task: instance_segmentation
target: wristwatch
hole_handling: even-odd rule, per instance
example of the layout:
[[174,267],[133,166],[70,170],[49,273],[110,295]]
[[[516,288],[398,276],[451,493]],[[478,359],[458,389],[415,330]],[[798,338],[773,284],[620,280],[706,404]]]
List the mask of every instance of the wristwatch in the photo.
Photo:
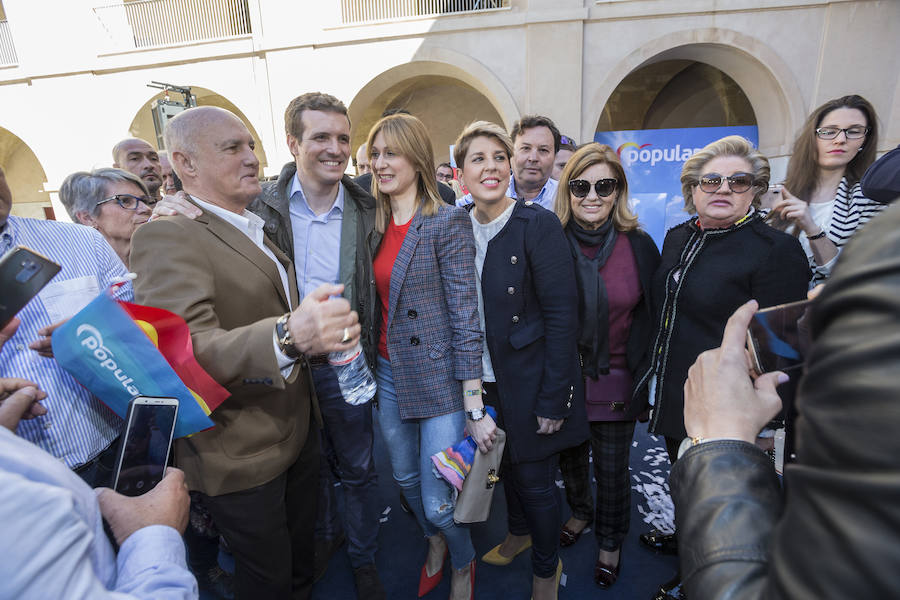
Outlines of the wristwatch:
[[679,446],[677,454],[677,459],[680,459],[687,450],[694,446],[702,443],[707,440],[701,437],[685,437]]
[[483,419],[487,414],[486,410],[482,407],[483,408],[479,408],[469,409],[465,411],[467,418],[472,421],[478,421]]
[[295,346],[290,332],[287,325],[291,313],[285,313],[276,321],[275,330],[278,342],[279,350],[286,356],[291,359],[296,360],[300,358],[303,354]]

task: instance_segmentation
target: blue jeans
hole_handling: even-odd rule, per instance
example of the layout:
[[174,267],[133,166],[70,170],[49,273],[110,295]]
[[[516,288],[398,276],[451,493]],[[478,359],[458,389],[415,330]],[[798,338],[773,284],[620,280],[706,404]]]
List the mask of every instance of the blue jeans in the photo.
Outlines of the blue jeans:
[[378,356],[376,375],[378,390],[378,421],[387,446],[394,477],[426,536],[430,537],[440,532],[446,539],[452,563],[455,569],[463,569],[474,559],[475,553],[469,530],[456,525],[453,519],[455,505],[451,486],[444,480],[434,476],[431,455],[447,448],[462,439],[465,423],[465,415],[463,411],[422,419],[401,420],[398,401],[393,382],[390,361]]
[[[371,403],[355,406],[344,401],[334,370],[328,365],[312,368],[312,374],[320,409],[325,425],[322,435],[322,449],[317,527],[317,537],[331,539],[340,536],[341,520],[348,539],[348,554],[353,568],[375,563],[380,514],[376,472],[373,453],[374,434]],[[336,477],[341,483],[345,502],[343,514],[339,510],[333,484]]]

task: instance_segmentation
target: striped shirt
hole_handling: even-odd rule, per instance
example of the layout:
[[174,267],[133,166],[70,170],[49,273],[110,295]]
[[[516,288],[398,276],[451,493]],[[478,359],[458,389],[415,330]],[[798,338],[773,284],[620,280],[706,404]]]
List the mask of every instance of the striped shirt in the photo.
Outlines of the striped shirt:
[[[833,259],[822,265],[817,265],[805,233],[800,232],[798,239],[807,255],[813,276],[810,282],[810,288],[827,280],[842,251],[842,246],[867,222],[885,208],[885,204],[880,203],[863,196],[859,182],[850,186],[845,176],[838,186],[831,213],[823,215],[821,221],[817,220],[817,224],[826,232],[826,236],[837,246],[838,252]],[[785,229],[787,233],[795,233],[792,225]]]
[[[27,345],[39,339],[38,330],[73,315],[111,284],[127,274],[127,269],[103,237],[92,228],[80,225],[10,216],[5,227],[0,233],[0,256],[16,245],[26,246],[60,264],[62,269],[41,292],[16,315],[22,321],[16,333],[0,351],[0,376],[22,378],[35,382],[48,396],[42,403],[48,410],[46,415],[21,422],[17,430],[18,435],[30,441],[73,468],[88,462],[112,443],[123,429],[123,421],[84,388],[52,359],[41,357]],[[116,299],[129,301],[133,300],[133,290],[129,282],[115,292]]]

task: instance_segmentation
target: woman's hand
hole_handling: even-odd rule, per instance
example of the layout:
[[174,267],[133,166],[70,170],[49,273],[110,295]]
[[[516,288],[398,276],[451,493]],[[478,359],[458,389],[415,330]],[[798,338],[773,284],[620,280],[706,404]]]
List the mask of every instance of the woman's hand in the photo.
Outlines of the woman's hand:
[[782,219],[791,222],[794,226],[799,228],[808,236],[818,234],[821,228],[814,222],[807,202],[794,196],[787,188],[781,187],[782,200],[774,205],[772,210],[778,214]]
[[538,434],[545,434],[547,435],[555,433],[559,431],[565,419],[552,419],[538,416],[537,420],[539,427],[537,431]]
[[489,414],[485,414],[485,416],[477,421],[467,420],[467,430],[477,445],[480,451],[484,454],[493,448],[493,443],[496,436],[496,423]]

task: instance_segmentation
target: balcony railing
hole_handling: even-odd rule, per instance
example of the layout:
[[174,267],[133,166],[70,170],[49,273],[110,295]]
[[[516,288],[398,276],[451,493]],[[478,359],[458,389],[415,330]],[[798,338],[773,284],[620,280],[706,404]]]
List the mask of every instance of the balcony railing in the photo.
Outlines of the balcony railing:
[[93,9],[109,39],[112,50],[140,49],[201,41],[224,39],[251,34],[251,27],[248,0],[137,0]]
[[461,13],[475,12],[510,7],[510,0],[341,0],[341,21],[345,24],[391,20],[412,17],[431,17]]
[[7,20],[0,20],[0,66],[10,66],[18,64],[18,60],[9,25]]

